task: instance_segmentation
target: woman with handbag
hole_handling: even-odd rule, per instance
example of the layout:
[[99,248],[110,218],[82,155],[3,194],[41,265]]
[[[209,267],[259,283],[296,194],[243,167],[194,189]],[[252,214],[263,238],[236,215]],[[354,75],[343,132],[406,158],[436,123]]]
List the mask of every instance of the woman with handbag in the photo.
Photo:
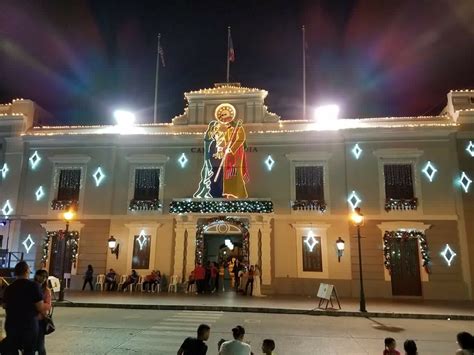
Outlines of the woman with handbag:
[[[43,302],[45,310],[45,313],[50,313],[52,308],[51,297],[51,291],[48,286],[48,272],[45,270],[37,270],[35,274],[34,280],[40,285],[43,293]],[[39,330],[37,343],[37,347],[36,349],[39,355],[46,355],[45,342],[45,335],[50,333],[46,329],[51,318],[45,317],[39,314]]]

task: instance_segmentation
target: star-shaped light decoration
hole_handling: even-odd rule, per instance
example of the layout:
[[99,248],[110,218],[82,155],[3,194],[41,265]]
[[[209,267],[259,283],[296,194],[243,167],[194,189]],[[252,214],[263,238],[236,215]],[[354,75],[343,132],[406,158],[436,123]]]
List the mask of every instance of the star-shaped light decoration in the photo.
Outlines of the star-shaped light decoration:
[[32,169],[35,169],[41,160],[41,158],[36,150],[31,156],[29,159],[31,166]]
[[462,172],[462,174],[459,180],[459,182],[463,188],[466,194],[469,190],[470,185],[472,182],[472,180],[467,176],[465,172]]
[[178,161],[181,166],[181,168],[184,168],[186,165],[188,161],[188,158],[187,158],[185,153],[182,153],[182,154],[178,160]]
[[352,191],[352,192],[349,197],[347,201],[351,205],[352,209],[355,209],[362,201],[359,197],[355,191]]
[[143,248],[146,244],[148,239],[144,230],[143,229],[140,233],[138,238],[137,239],[141,251]]
[[313,232],[311,231],[309,231],[307,236],[305,237],[304,242],[308,248],[310,252],[313,252],[314,248],[318,243],[318,242],[315,237]]
[[455,256],[457,255],[451,248],[448,244],[446,244],[445,248],[441,253],[441,254],[449,266],[451,266],[451,264]]
[[474,145],[473,141],[469,141],[469,143],[467,147],[466,146],[466,151],[472,156],[470,157],[474,157]]
[[98,167],[93,175],[94,181],[95,179],[96,186],[100,186],[101,183],[105,177],[105,175],[102,170],[101,167]]
[[434,177],[438,170],[434,167],[430,161],[428,161],[422,171],[427,177],[431,183],[433,181]]
[[271,171],[275,163],[274,159],[269,155],[268,156],[265,161],[265,163],[269,171]]
[[35,193],[36,199],[38,201],[40,201],[45,194],[44,190],[42,186],[38,187],[38,188]]
[[5,179],[7,174],[9,171],[9,169],[7,163],[4,163],[1,170],[0,171],[3,179]]
[[9,215],[13,212],[13,208],[12,208],[9,200],[7,200],[4,205],[1,211],[4,216],[8,216]]
[[32,238],[30,234],[29,233],[27,237],[22,243],[25,248],[27,255],[31,249],[35,244],[35,243]]
[[351,150],[353,154],[357,160],[359,159],[363,151],[358,144],[355,144],[355,145],[352,150]]

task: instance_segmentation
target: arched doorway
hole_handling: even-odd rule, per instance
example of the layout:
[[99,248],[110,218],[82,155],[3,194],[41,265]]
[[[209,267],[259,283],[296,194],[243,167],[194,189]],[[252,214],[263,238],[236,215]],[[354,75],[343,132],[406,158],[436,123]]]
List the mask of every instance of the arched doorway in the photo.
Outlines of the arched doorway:
[[200,221],[196,234],[196,248],[195,259],[196,263],[200,263],[215,262],[219,264],[231,261],[233,258],[238,259],[245,264],[248,264],[249,258],[249,241],[248,222],[240,219],[229,217],[214,217],[216,218],[207,219]]

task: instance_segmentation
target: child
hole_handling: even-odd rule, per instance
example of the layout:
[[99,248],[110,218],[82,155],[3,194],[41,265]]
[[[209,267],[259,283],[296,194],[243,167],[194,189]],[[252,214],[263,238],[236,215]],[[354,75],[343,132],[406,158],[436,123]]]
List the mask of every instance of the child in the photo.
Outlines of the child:
[[396,347],[396,343],[395,339],[388,337],[389,338],[385,338],[384,342],[385,346],[385,351],[384,349],[383,355],[400,355],[400,352],[395,349]]
[[274,340],[270,339],[264,339],[262,345],[262,351],[264,355],[274,355],[273,350],[274,352],[275,347],[275,343]]

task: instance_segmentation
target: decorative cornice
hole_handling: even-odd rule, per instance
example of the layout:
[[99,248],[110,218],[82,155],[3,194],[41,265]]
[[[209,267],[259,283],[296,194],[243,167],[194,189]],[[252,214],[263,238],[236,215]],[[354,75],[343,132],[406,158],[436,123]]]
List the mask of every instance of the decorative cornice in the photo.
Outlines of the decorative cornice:
[[131,163],[155,163],[162,164],[166,163],[169,159],[169,157],[161,154],[136,154],[134,155],[130,155],[126,157],[126,160]]
[[423,156],[423,151],[418,149],[406,148],[391,148],[389,149],[379,149],[374,151],[373,153],[377,158],[382,159],[405,158],[419,158],[422,154]]
[[91,157],[87,155],[73,154],[67,154],[63,155],[59,155],[49,156],[48,159],[55,164],[86,164],[90,161]]
[[326,161],[330,159],[332,155],[332,153],[326,152],[296,152],[298,153],[294,153],[286,154],[287,159],[291,161]]

